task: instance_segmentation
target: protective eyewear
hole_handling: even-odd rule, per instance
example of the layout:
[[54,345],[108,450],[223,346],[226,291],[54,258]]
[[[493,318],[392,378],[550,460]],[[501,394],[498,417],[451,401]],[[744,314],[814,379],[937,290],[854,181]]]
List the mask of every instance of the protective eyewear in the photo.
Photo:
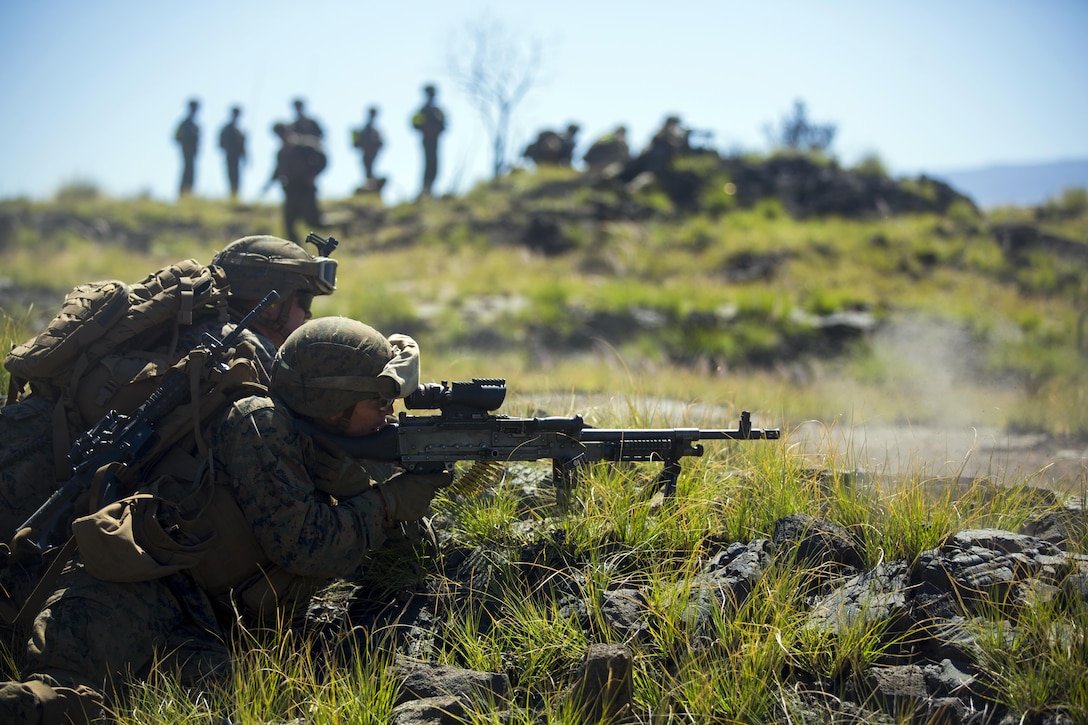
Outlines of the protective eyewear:
[[336,287],[336,278],[337,260],[325,257],[316,257],[309,260],[277,260],[276,264],[289,265],[298,268],[298,273],[313,281],[318,294],[327,295],[332,293]]
[[296,301],[300,309],[307,313],[311,313],[312,309],[312,304],[314,297],[314,293],[307,291],[297,291],[295,297]]
[[375,398],[365,398],[364,401],[368,403],[373,403],[376,408],[379,409],[392,408],[396,399],[381,397]]
[[318,257],[309,263],[313,268],[313,272],[310,276],[316,281],[319,290],[323,294],[330,294],[336,289],[336,279],[337,261],[333,259],[325,257]]

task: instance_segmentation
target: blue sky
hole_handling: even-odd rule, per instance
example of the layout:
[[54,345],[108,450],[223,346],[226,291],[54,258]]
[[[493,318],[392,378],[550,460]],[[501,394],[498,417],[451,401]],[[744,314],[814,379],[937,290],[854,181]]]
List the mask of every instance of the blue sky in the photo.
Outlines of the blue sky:
[[[447,62],[471,26],[486,18],[502,25],[504,39],[520,48],[540,42],[539,79],[515,113],[513,135],[519,149],[541,128],[581,123],[583,144],[623,122],[634,146],[641,147],[666,115],[677,113],[692,127],[713,131],[713,144],[723,151],[768,149],[764,128],[776,124],[798,98],[806,102],[811,119],[838,125],[834,151],[847,164],[875,152],[895,175],[1088,157],[1088,42],[1088,3],[1078,0],[853,0],[741,2],[730,0],[493,2],[424,0],[385,3],[341,0],[158,3],[124,0],[0,0],[0,85],[5,93],[0,123],[0,197],[47,197],[65,182],[90,179],[112,194],[175,197],[181,163],[172,135],[190,96],[201,98],[202,149],[198,159],[196,194],[225,197],[224,163],[214,141],[231,104],[241,104],[252,157],[243,177],[243,198],[256,199],[271,170],[275,148],[271,124],[291,117],[290,99],[301,95],[326,132],[331,166],[319,180],[321,198],[345,197],[362,181],[359,158],[349,145],[350,129],[362,123],[366,106],[377,104],[387,145],[376,166],[390,179],[386,200],[410,199],[418,191],[422,154],[407,121],[429,80],[436,83],[451,126],[444,140],[437,191],[462,191],[489,174],[489,141],[479,118],[452,80]],[[276,202],[278,188],[263,198]]]

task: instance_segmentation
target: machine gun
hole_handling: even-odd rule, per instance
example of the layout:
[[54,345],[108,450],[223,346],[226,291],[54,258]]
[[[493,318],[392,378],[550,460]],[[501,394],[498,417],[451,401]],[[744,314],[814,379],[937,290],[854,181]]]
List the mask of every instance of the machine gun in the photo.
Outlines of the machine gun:
[[[130,492],[124,490],[125,481],[131,478],[132,469],[144,463],[147,455],[157,444],[159,425],[179,407],[190,402],[191,378],[174,370],[153,393],[129,416],[112,409],[92,428],[77,438],[67,455],[72,467],[72,474],[68,481],[43,503],[15,532],[21,548],[28,545],[43,555],[67,540],[77,504],[94,490],[98,497],[89,503],[88,510],[92,511],[114,502]],[[278,292],[272,291],[221,340],[206,332],[198,349],[204,351],[202,375],[225,371],[227,358],[244,330],[268,307],[278,299]]]
[[503,402],[506,392],[505,379],[474,379],[470,382],[424,384],[403,400],[407,409],[439,409],[439,415],[413,417],[402,411],[397,420],[373,434],[356,438],[326,433],[300,420],[303,431],[328,441],[356,459],[395,462],[409,471],[426,472],[450,467],[455,461],[493,462],[551,460],[557,493],[564,496],[573,484],[577,467],[593,462],[656,461],[665,464],[658,478],[663,496],[674,494],[682,457],[704,455],[703,440],[771,440],[780,438],[780,429],[752,428],[749,411],[742,412],[737,429],[704,430],[688,428],[662,429],[606,429],[587,426],[581,416],[520,418],[492,414]]

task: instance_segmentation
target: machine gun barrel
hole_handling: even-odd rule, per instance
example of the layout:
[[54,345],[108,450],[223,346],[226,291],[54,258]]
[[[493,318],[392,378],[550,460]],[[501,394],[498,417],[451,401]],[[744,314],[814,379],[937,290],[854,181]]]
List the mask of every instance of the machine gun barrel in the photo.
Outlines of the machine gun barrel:
[[666,464],[661,477],[666,495],[674,491],[681,457],[704,455],[703,440],[771,440],[780,438],[780,429],[752,428],[749,411],[743,411],[737,429],[600,429],[586,426],[581,416],[520,418],[490,413],[505,397],[504,379],[476,379],[472,383],[425,385],[404,400],[407,408],[441,407],[439,416],[410,416],[402,412],[397,421],[368,436],[348,437],[326,432],[303,420],[296,421],[304,433],[324,439],[355,459],[394,462],[411,471],[428,471],[448,466],[457,461],[521,462],[551,459],[555,484],[560,487],[572,486],[575,470],[582,464],[600,461],[658,461]]

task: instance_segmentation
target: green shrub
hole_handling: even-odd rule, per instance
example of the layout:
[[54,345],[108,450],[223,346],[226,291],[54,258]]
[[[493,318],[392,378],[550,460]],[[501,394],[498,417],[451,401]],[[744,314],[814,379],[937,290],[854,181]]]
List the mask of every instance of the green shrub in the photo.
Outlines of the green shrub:
[[54,200],[61,204],[68,204],[82,202],[91,202],[100,200],[103,195],[96,182],[89,180],[74,180],[61,186],[54,194]]
[[852,170],[858,173],[865,174],[881,178],[889,178],[887,168],[882,158],[877,153],[870,153],[861,158]]

